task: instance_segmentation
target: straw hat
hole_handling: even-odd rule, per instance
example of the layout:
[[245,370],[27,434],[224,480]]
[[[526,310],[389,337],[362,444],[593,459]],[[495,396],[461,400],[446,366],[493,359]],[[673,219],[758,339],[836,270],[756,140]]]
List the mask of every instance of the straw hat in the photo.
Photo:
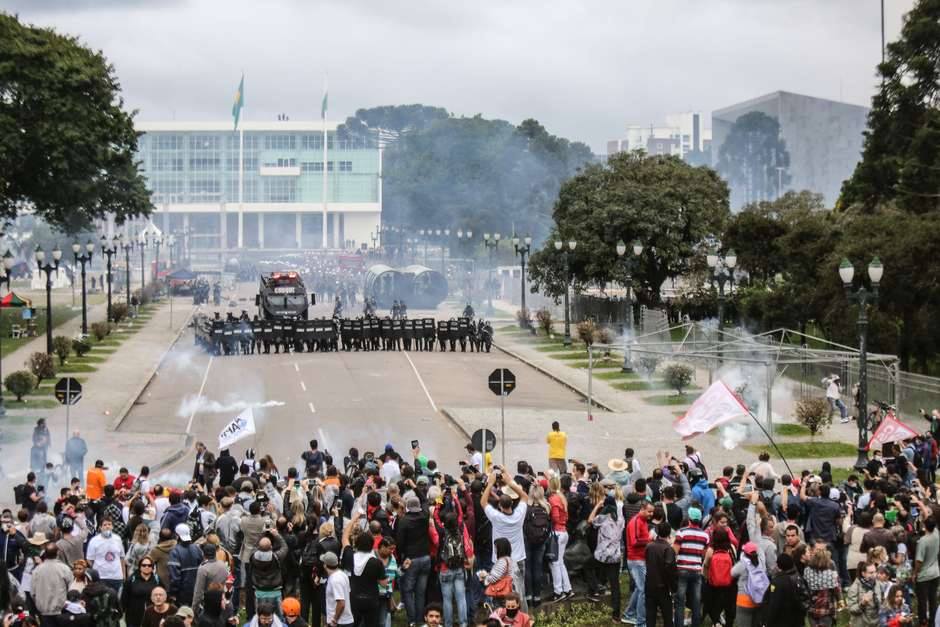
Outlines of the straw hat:
[[618,458],[614,458],[609,460],[607,466],[612,471],[623,471],[627,470],[628,466],[626,462],[622,459]]

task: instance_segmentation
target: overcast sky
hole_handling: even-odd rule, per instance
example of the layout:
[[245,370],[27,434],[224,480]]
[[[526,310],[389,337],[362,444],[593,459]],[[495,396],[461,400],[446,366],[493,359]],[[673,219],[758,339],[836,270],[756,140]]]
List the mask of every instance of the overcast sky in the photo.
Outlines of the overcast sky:
[[[587,142],[597,153],[605,152],[605,140],[622,136],[625,125],[659,123],[666,113],[695,110],[705,112],[780,89],[868,106],[876,80],[873,72],[880,58],[880,1],[874,0],[375,0],[0,0],[0,6],[27,21],[79,36],[88,45],[101,49],[115,66],[129,106],[140,110],[141,120],[204,120],[229,118],[232,98],[242,70],[246,73],[246,118],[271,119],[283,111],[293,119],[318,118],[325,75],[329,76],[330,118],[342,120],[360,107],[414,103],[442,106],[455,113],[505,119],[515,123],[533,116],[553,133]],[[898,36],[902,16],[915,0],[885,0],[888,41]]]

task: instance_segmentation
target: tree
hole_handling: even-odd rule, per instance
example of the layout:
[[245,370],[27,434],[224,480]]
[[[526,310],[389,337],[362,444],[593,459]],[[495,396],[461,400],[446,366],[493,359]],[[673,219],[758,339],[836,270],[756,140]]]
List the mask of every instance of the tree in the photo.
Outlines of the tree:
[[59,357],[60,365],[64,365],[72,350],[72,341],[70,337],[60,335],[53,337],[53,349],[56,355]]
[[27,364],[31,373],[37,378],[37,385],[44,379],[53,378],[56,374],[56,370],[54,361],[52,355],[42,352],[36,352],[31,354]]
[[780,135],[780,126],[777,119],[759,111],[753,111],[737,118],[723,144],[719,149],[717,170],[728,181],[732,196],[732,206],[739,207],[752,202],[776,198],[791,179],[788,173],[790,158],[784,141]]
[[882,204],[894,201],[904,210],[919,213],[936,210],[940,196],[940,112],[937,108],[940,97],[940,0],[919,0],[905,17],[899,39],[888,44],[886,60],[877,69],[882,81],[880,89],[872,99],[862,157],[853,174],[843,185],[839,206],[844,209],[858,205],[864,212],[873,212]]
[[554,319],[551,310],[546,307],[536,310],[536,318],[538,326],[546,336],[551,336],[553,331]]
[[25,370],[20,370],[9,374],[4,380],[4,385],[9,392],[15,395],[17,401],[22,401],[24,396],[32,391],[38,384],[37,378],[30,372]]
[[676,390],[679,396],[683,396],[683,390],[687,388],[691,383],[694,372],[693,368],[686,364],[672,363],[666,365],[664,369],[664,380],[670,387]]
[[795,411],[798,422],[808,428],[812,438],[831,424],[831,417],[830,406],[826,398],[812,397],[799,400]]
[[119,85],[112,67],[101,54],[82,46],[76,38],[57,34],[53,30],[23,25],[16,17],[0,13],[0,219],[13,220],[21,209],[28,208],[51,225],[74,230],[112,212],[120,223],[132,216],[149,214],[152,207],[144,180],[135,157],[138,135],[133,126],[133,114],[124,111]]
[[552,242],[555,234],[577,240],[577,250],[568,253],[573,281],[579,284],[603,284],[612,280],[624,281],[626,269],[616,256],[616,242],[638,240],[645,245],[633,274],[633,285],[649,303],[659,303],[659,288],[666,279],[686,274],[698,259],[704,266],[702,242],[722,233],[729,215],[727,186],[712,169],[701,167],[691,167],[675,156],[649,156],[640,151],[615,154],[604,164],[591,164],[561,185],[554,211],[555,229],[542,250],[532,255],[530,276],[535,289],[548,289],[552,295],[565,293],[562,255],[555,251]]
[[91,346],[89,342],[85,339],[81,338],[76,338],[72,340],[71,348],[74,353],[81,358],[91,350]]
[[578,338],[585,344],[585,348],[589,348],[593,344],[595,340],[596,326],[593,320],[587,319],[588,320],[583,320],[577,324],[576,329]]

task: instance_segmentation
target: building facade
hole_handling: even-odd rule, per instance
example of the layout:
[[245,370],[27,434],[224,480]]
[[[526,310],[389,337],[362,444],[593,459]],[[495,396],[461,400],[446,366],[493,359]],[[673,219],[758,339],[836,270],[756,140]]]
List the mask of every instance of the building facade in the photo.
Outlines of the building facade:
[[[291,251],[323,248],[324,212],[327,249],[358,248],[378,233],[381,217],[381,151],[376,143],[339,141],[336,137],[336,123],[327,121],[327,158],[324,166],[323,135],[324,121],[277,121],[269,122],[242,121],[240,132],[234,131],[230,122],[139,122],[139,154],[156,209],[150,219],[162,232],[187,231],[191,249],[208,253],[234,253],[238,251]],[[242,185],[241,203],[239,197],[239,134],[243,132]],[[324,203],[324,167],[327,173],[326,198]]]
[[652,155],[666,154],[688,159],[691,155],[708,151],[711,143],[711,130],[703,127],[703,117],[698,112],[687,112],[666,115],[665,125],[657,126],[627,125],[623,139],[607,141],[607,149],[608,155],[640,149]]
[[[849,177],[860,159],[867,122],[868,108],[851,104],[782,91],[778,91],[712,112],[712,130],[713,140],[712,163],[717,166],[721,147],[728,136],[736,120],[746,114],[758,111],[776,119],[789,156],[789,165],[780,192],[808,190],[822,194],[827,207],[832,207],[838,198],[843,181]],[[732,188],[733,209],[741,208],[746,195]],[[768,176],[779,176],[780,173],[769,172]]]

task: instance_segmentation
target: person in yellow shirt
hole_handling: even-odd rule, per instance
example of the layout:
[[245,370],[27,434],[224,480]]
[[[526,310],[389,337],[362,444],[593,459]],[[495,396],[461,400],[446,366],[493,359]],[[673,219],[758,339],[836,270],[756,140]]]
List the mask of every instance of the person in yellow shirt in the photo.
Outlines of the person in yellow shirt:
[[104,471],[107,470],[102,460],[96,460],[93,468],[88,470],[86,477],[86,495],[89,500],[100,500],[103,496],[104,487],[108,483]]
[[560,424],[555,420],[552,424],[552,431],[547,435],[546,440],[548,447],[548,459],[550,468],[560,475],[567,472],[566,460],[567,456],[566,453],[567,437],[566,433],[560,430]]

